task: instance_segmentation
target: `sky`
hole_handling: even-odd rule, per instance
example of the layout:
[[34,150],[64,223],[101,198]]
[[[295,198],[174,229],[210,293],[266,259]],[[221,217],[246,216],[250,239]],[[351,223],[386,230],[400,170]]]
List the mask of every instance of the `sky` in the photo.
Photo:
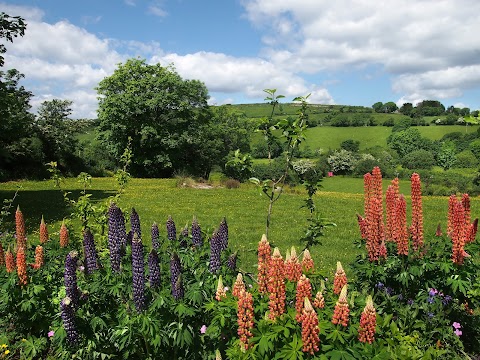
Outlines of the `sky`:
[[26,75],[22,84],[35,95],[31,101],[33,113],[43,101],[55,99],[73,100],[73,118],[96,118],[97,96],[95,88],[102,79],[111,75],[119,64],[136,57],[165,66],[172,64],[182,78],[200,80],[205,83],[210,95],[209,103],[213,105],[263,102],[266,95],[262,89],[275,89],[289,102],[295,97],[309,95],[310,103],[370,106],[377,102],[414,103],[424,100],[440,100],[445,106],[468,107],[473,111],[480,108],[480,0],[236,0],[15,0],[4,2],[0,1],[0,11],[12,16],[21,16],[28,22],[25,36],[7,44],[4,69],[15,68]]

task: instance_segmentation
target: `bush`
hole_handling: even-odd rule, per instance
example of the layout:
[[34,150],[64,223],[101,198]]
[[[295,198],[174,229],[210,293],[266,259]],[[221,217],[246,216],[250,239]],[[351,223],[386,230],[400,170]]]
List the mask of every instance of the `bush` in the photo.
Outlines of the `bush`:
[[224,184],[227,189],[235,189],[240,187],[240,182],[238,180],[234,179],[227,179],[224,183]]
[[402,164],[405,168],[410,169],[431,169],[435,163],[434,155],[430,152],[422,149],[420,150],[413,151],[405,155],[402,160]]
[[478,160],[473,153],[469,150],[466,150],[461,152],[456,155],[456,161],[454,165],[454,167],[459,168],[473,168],[477,166],[478,164]]
[[360,141],[351,139],[346,139],[348,140],[345,140],[341,143],[340,148],[348,151],[354,153],[358,152],[360,147]]
[[328,157],[327,161],[330,166],[331,170],[336,174],[347,174],[351,173],[355,166],[357,159],[354,154],[344,149],[338,150],[340,151],[335,151]]

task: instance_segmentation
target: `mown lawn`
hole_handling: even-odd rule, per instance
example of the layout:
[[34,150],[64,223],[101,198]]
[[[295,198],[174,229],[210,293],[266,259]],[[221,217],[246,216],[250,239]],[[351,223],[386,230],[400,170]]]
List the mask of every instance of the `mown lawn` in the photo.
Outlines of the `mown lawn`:
[[[183,188],[177,187],[177,179],[132,179],[118,205],[126,209],[134,207],[141,217],[144,244],[150,244],[150,227],[154,221],[159,223],[161,234],[166,235],[165,225],[168,215],[172,215],[179,232],[186,224],[190,225],[193,215],[196,215],[203,229],[211,233],[225,215],[227,219],[230,232],[230,246],[239,252],[242,268],[248,272],[255,269],[257,244],[265,230],[265,221],[267,209],[267,199],[259,194],[256,188],[249,184],[244,184],[237,189],[213,188],[209,189]],[[322,190],[315,199],[318,210],[324,217],[336,223],[337,227],[328,229],[323,240],[323,245],[315,247],[312,252],[317,266],[328,274],[335,270],[336,261],[348,262],[353,260],[360,250],[353,243],[360,237],[355,214],[363,212],[363,179],[332,177],[324,180]],[[43,214],[53,238],[58,240],[58,231],[63,217],[69,216],[69,210],[63,201],[62,194],[52,186],[50,181],[24,181],[0,183],[0,199],[10,199],[19,184],[22,188],[15,203],[20,205],[25,216],[30,240],[38,241],[38,225]],[[301,208],[305,195],[300,188],[286,190],[274,207],[269,240],[279,247],[284,255],[286,248],[293,245],[301,247],[299,240],[306,225],[306,210]],[[424,214],[425,234],[434,234],[438,222],[445,229],[446,221],[448,197],[424,197]],[[90,190],[95,201],[105,201],[115,193],[115,182],[109,178],[94,178]],[[79,195],[80,186],[75,179],[68,179],[62,186],[72,192],[73,199]],[[475,197],[472,201],[472,218],[478,216],[480,209],[480,201]],[[410,194],[409,182],[400,181],[401,193]],[[5,224],[13,231],[13,223]],[[384,181],[384,187],[388,186],[389,181]]]

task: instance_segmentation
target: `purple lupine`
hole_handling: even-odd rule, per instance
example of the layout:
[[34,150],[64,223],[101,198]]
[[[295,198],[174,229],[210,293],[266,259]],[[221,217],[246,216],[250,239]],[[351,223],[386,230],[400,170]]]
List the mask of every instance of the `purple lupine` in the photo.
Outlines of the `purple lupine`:
[[146,302],[145,293],[145,278],[144,269],[143,246],[142,241],[138,234],[134,232],[132,243],[132,264],[133,286],[133,297],[135,305],[137,312],[140,312],[145,309]]
[[76,328],[75,319],[75,307],[73,302],[71,298],[67,296],[62,300],[60,305],[61,309],[61,316],[63,321],[63,325],[67,335],[67,340],[70,345],[74,345],[78,344],[79,338],[78,332]]
[[108,227],[109,225],[108,234],[108,244],[110,255],[110,259],[112,271],[120,272],[121,254],[121,249],[125,247],[127,242],[126,232],[125,225],[125,219],[121,209],[117,207],[115,203],[111,203],[108,212]]
[[188,229],[188,225],[185,225],[185,226],[182,231],[180,235],[180,247],[185,248],[188,246],[188,234],[189,236]]
[[221,255],[222,245],[220,236],[218,231],[216,230],[215,230],[210,241],[210,259],[209,270],[211,273],[215,273],[220,269],[221,265],[220,261]]
[[191,228],[192,241],[193,245],[197,247],[201,247],[203,245],[201,229],[197,219],[198,218],[194,217],[193,220]]
[[227,267],[233,271],[237,270],[236,269],[237,261],[237,252],[235,252],[228,257],[227,262]]
[[157,223],[153,223],[151,230],[152,248],[157,251],[158,251],[160,247],[159,236],[159,229]]
[[227,249],[228,245],[228,227],[227,222],[225,217],[224,217],[221,222],[218,230],[220,241],[221,247],[221,251]]
[[133,239],[133,234],[137,233],[138,237],[141,238],[142,238],[140,222],[140,219],[138,214],[135,209],[136,208],[132,208],[132,210],[130,216],[131,231],[132,235],[132,239],[130,239],[130,244]]
[[167,234],[167,238],[171,241],[175,241],[177,237],[176,232],[176,227],[174,222],[171,216],[169,214],[166,224]]
[[155,249],[152,249],[148,256],[149,278],[150,287],[152,288],[156,288],[160,286],[160,273],[159,260],[158,255]]
[[66,290],[66,295],[71,301],[74,308],[78,307],[79,297],[79,291],[77,285],[77,277],[76,272],[78,255],[77,251],[73,250],[68,253],[66,257],[65,263],[64,278],[64,282]]
[[88,228],[84,232],[84,236],[83,240],[85,260],[85,273],[90,274],[99,268],[97,253],[95,246],[93,234],[91,232]]
[[184,288],[183,288],[181,272],[182,271],[181,266],[180,260],[177,254],[173,253],[171,257],[170,263],[171,283],[172,290],[172,294],[175,300],[179,300],[179,299],[183,298],[184,294]]

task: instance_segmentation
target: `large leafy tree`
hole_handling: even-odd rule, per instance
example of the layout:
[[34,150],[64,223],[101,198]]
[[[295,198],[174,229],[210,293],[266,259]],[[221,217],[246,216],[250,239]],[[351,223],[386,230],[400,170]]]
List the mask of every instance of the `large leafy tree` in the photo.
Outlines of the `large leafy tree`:
[[112,75],[102,80],[98,85],[99,103],[98,117],[100,122],[100,128],[103,132],[102,140],[115,158],[119,159],[130,138],[133,157],[131,170],[134,175],[148,177],[170,176],[176,171],[188,169],[194,172],[198,170],[196,166],[197,157],[188,155],[194,153],[203,126],[208,122],[209,114],[207,102],[208,92],[204,84],[197,80],[183,80],[171,65],[164,67],[159,64],[148,65],[144,59],[130,59],[119,65]]

